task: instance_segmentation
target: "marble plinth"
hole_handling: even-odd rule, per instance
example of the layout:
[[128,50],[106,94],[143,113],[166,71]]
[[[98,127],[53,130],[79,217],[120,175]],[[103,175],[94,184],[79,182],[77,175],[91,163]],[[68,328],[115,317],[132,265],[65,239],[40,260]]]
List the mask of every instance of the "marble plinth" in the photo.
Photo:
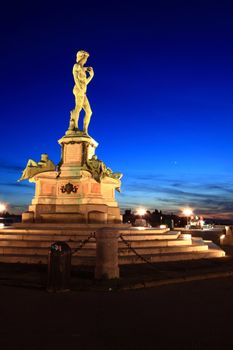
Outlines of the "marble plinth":
[[112,177],[106,176],[98,182],[94,179],[91,172],[87,170],[86,164],[91,157],[95,154],[95,150],[98,144],[93,138],[78,132],[70,132],[58,141],[62,149],[61,161],[59,167],[56,171],[51,171],[40,173],[34,176],[32,180],[36,184],[35,195],[27,212],[23,213],[23,222],[57,222],[98,223],[118,223],[123,221],[115,197],[115,190],[119,188],[121,184],[120,180]]

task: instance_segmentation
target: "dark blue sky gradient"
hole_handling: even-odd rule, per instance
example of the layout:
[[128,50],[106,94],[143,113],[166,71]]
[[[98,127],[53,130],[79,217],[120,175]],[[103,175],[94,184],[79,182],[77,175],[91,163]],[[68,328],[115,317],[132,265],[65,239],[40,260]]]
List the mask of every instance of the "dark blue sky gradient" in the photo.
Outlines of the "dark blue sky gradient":
[[88,95],[93,111],[89,133],[99,144],[97,155],[113,169],[124,173],[122,191],[117,197],[121,208],[135,208],[139,205],[175,212],[188,205],[194,208],[196,213],[233,218],[233,170],[232,149],[233,107],[233,1],[142,1],[68,1],[10,1],[3,6],[0,17],[1,53],[1,73],[0,110],[1,115],[0,200],[7,202],[12,210],[21,211],[29,204],[34,192],[34,185],[24,182],[20,184],[16,183],[29,157],[38,161],[41,153],[46,152],[57,164],[60,156],[60,147],[56,141],[62,137],[68,126],[70,110],[74,107],[72,68],[77,50],[84,49],[91,53],[88,63],[94,67],[95,77],[89,86]]

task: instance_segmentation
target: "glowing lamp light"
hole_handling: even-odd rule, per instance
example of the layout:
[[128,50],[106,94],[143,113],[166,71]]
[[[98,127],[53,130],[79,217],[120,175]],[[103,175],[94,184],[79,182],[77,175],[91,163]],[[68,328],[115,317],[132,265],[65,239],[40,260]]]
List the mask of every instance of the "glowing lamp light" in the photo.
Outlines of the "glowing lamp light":
[[165,225],[160,225],[160,227],[159,225],[160,229],[166,229],[168,227]]
[[137,209],[136,213],[137,215],[144,216],[146,213],[146,209],[144,208],[141,208]]
[[183,234],[181,235],[182,239],[187,240],[191,240],[192,235],[190,234]]
[[193,210],[190,208],[185,208],[183,211],[184,216],[189,217],[193,215]]
[[223,234],[220,236],[220,245],[223,245],[224,244],[224,240],[226,236],[227,235]]
[[2,212],[6,211],[6,205],[2,203],[0,203],[0,213],[2,213]]

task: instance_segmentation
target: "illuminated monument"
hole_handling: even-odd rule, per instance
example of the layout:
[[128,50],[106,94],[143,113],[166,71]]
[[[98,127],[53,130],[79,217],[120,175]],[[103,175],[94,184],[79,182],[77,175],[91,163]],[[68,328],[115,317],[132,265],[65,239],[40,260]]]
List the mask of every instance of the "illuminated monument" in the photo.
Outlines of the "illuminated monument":
[[[23,222],[0,230],[0,262],[13,263],[48,264],[48,251],[53,243],[59,241],[67,242],[74,251],[72,255],[72,265],[86,265],[95,266],[95,278],[101,278],[106,275],[110,278],[119,278],[119,265],[132,264],[138,264],[146,261],[155,262],[223,257],[226,253],[211,242],[207,242],[199,237],[192,237],[181,229],[173,231],[168,228],[146,228],[145,230],[122,223],[120,212],[115,197],[115,191],[120,189],[122,173],[115,173],[96,157],[95,152],[98,143],[87,134],[92,112],[86,94],[87,88],[93,77],[93,68],[84,66],[89,55],[86,51],[78,51],[77,60],[73,68],[75,84],[73,91],[75,98],[75,108],[71,111],[69,126],[63,137],[58,140],[61,147],[61,160],[56,167],[47,154],[42,154],[39,161],[29,160],[20,180],[28,179],[36,185],[34,197],[28,211],[23,214]],[[83,125],[83,130],[79,130],[79,119],[82,109],[85,113]],[[82,250],[76,250],[81,242],[83,246]],[[83,239],[89,241],[83,245]]]
[[[41,161],[37,162],[29,160],[20,180],[28,179],[36,184],[35,194],[28,211],[23,214],[22,218],[23,222],[58,222],[89,223],[118,223],[122,222],[119,208],[115,198],[115,190],[119,191],[121,184],[120,178],[122,177],[122,173],[115,173],[100,160],[95,156],[95,151],[98,144],[93,138],[88,135],[88,128],[92,113],[90,105],[86,94],[88,85],[94,76],[94,72],[92,67],[86,67],[85,64],[90,55],[85,51],[79,51],[73,69],[73,75],[75,84],[73,90],[75,98],[75,107],[70,114],[70,118],[69,127],[64,136],[57,141],[61,147],[61,159],[59,164],[55,167],[54,163],[48,159],[48,154],[42,154]],[[82,109],[85,112],[83,124],[83,130],[79,130],[79,119]]]

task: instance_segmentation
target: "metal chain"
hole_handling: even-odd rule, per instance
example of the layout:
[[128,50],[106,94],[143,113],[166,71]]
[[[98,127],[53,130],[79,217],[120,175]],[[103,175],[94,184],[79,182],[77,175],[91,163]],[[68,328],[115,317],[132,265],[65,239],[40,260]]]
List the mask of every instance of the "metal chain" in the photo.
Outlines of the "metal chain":
[[[138,253],[131,245],[128,241],[124,239],[123,235],[120,235],[119,237],[127,247],[129,249],[140,259],[146,263],[152,268],[157,271],[161,272],[161,270],[157,268],[154,264],[143,256]],[[72,255],[81,250],[92,238],[96,238],[95,236],[95,232],[92,232],[88,237],[87,239],[81,241],[79,247],[76,248],[72,250]]]
[[93,238],[95,238],[95,232],[94,232],[90,233],[90,234],[87,239],[81,241],[78,247],[72,250],[72,254],[71,252],[72,255],[79,251]]
[[150,267],[158,271],[162,271],[160,270],[150,261],[143,256],[138,253],[131,245],[132,244],[128,242],[128,241],[124,239],[123,235],[118,236],[120,237],[120,238],[127,247],[129,249],[140,259],[146,263],[150,265]]

